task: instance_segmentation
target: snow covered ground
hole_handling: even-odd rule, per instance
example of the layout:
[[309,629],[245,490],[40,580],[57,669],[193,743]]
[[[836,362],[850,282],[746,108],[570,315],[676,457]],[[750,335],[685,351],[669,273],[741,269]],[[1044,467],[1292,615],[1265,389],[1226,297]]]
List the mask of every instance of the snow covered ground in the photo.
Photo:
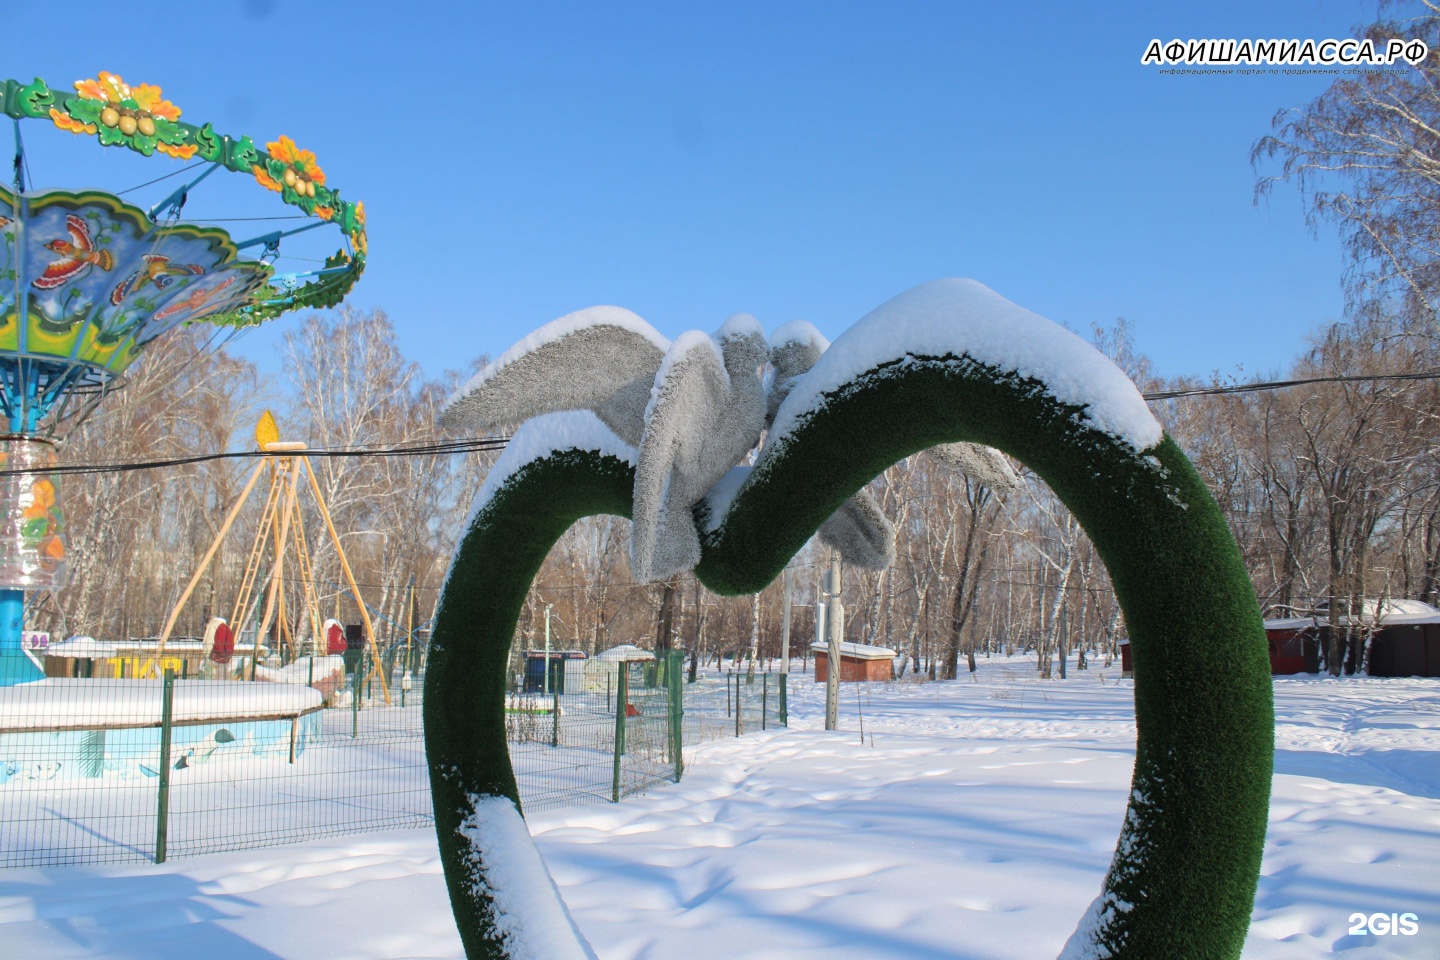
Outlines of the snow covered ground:
[[[792,686],[791,728],[696,747],[683,781],[622,802],[533,812],[529,825],[580,926],[605,960],[860,958],[979,959],[1054,957],[1099,887],[1117,835],[1129,781],[1134,735],[1131,685],[1108,670],[1072,671],[1069,680],[1039,681],[1028,661],[983,661],[977,678],[942,684],[846,685],[840,733],[819,729],[823,689],[801,679]],[[1281,679],[1275,683],[1279,728],[1270,835],[1246,957],[1267,960],[1316,957],[1427,958],[1440,956],[1440,680]],[[461,958],[430,831],[408,830],[145,865],[0,870],[0,953],[9,958],[194,958],[209,960]],[[1352,913],[1416,913],[1418,934],[1349,934]]]

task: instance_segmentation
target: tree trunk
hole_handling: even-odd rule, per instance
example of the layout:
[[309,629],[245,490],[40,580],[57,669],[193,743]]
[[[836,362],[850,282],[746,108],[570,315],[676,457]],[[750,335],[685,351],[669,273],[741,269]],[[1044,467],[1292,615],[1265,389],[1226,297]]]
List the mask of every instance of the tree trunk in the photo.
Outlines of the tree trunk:
[[663,658],[672,648],[674,605],[676,594],[677,578],[672,578],[664,582],[661,602],[657,616],[654,649],[658,658]]

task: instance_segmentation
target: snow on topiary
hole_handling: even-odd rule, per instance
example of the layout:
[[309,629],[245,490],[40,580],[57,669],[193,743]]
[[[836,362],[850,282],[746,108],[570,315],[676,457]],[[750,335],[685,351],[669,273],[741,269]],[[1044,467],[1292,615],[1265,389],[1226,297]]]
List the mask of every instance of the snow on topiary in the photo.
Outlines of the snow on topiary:
[[[1254,593],[1223,517],[1189,462],[1154,419],[1132,382],[1092,346],[972,281],[944,279],[912,290],[879,307],[825,349],[809,331],[791,329],[771,350],[800,343],[799,360],[785,359],[786,396],[772,407],[771,433],[753,468],[724,470],[693,506],[701,556],[694,572],[713,591],[736,595],[764,589],[811,536],[883,469],[908,455],[943,444],[968,443],[997,448],[1034,470],[1074,512],[1107,566],[1129,628],[1134,666],[1137,731],[1136,766],[1125,820],[1101,893],[1065,947],[1071,958],[1238,958],[1247,931],[1263,848],[1273,753],[1273,715],[1266,643]],[[635,495],[638,455],[592,416],[536,422],[521,430],[487,483],[455,558],[437,615],[426,682],[426,735],[441,851],[455,914],[469,957],[516,957],[516,916],[527,907],[498,899],[495,871],[505,856],[477,848],[476,812],[496,802],[520,805],[504,739],[504,665],[524,596],[552,544],[580,517],[602,513],[627,516],[641,504]],[[554,907],[537,895],[536,916]]]

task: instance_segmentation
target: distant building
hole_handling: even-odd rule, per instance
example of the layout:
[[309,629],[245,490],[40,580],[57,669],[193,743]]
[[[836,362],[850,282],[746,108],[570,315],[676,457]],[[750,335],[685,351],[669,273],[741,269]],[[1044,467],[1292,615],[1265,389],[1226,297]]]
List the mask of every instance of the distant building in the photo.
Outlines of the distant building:
[[[43,652],[46,676],[54,678],[134,679],[143,676],[159,677],[168,668],[181,678],[200,677],[202,664],[207,663],[203,639],[180,637],[169,639],[158,664],[155,657],[159,649],[158,637],[136,638],[120,641],[100,641],[88,636],[74,636],[61,641],[52,641]],[[234,643],[233,654],[235,662],[225,669],[227,673],[243,664],[248,667],[254,658],[255,650],[252,638]],[[262,661],[270,651],[262,643],[259,653]]]
[[[622,665],[639,662],[652,662],[657,659],[654,653],[632,644],[621,644],[598,653],[584,665],[583,688],[584,692],[608,694],[617,684],[616,677]],[[581,686],[576,686],[574,690],[580,690]]]
[[[1347,651],[1348,672],[1354,672],[1360,660],[1361,644],[1365,644],[1364,668],[1367,675],[1379,677],[1417,676],[1440,677],[1440,610],[1420,601],[1367,599],[1362,603],[1358,619],[1346,616],[1338,618],[1342,627],[1358,620],[1357,639],[1351,641],[1351,650]],[[1322,652],[1328,649],[1331,625],[1325,611],[1321,610],[1313,615],[1267,619],[1265,626],[1273,675],[1320,672]]]
[[526,650],[523,654],[524,660],[523,693],[549,692],[561,694],[580,691],[583,682],[586,654],[578,650],[553,650],[549,651],[549,681],[547,685],[545,674],[546,666],[546,653],[542,650]]
[[[893,664],[897,654],[894,650],[878,646],[847,642],[839,644],[841,665],[840,682],[888,680],[893,679]],[[816,642],[809,646],[815,657],[815,678],[817,682],[827,682],[829,651],[828,644]]]

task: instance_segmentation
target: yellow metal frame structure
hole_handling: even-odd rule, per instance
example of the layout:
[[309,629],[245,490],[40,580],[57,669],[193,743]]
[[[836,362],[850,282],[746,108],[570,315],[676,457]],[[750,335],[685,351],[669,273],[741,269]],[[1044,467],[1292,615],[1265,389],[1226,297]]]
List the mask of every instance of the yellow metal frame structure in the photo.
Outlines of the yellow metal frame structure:
[[[298,652],[287,603],[285,568],[287,554],[293,554],[297,579],[301,582],[303,605],[310,615],[312,644],[319,644],[323,635],[310,551],[299,498],[302,486],[310,491],[360,612],[371,662],[388,706],[391,700],[387,679],[383,671],[371,619],[310,462],[303,442],[280,440],[274,419],[267,410],[256,427],[257,445],[265,456],[261,458],[164,624],[153,660],[147,663],[143,675],[153,674],[182,610],[215,557],[263,474],[268,473],[270,482],[261,516],[229,621],[233,630],[250,621],[263,597],[265,602],[256,638],[268,636],[272,624],[276,624],[281,641],[289,644],[292,656]],[[268,574],[260,580],[268,560]]]

